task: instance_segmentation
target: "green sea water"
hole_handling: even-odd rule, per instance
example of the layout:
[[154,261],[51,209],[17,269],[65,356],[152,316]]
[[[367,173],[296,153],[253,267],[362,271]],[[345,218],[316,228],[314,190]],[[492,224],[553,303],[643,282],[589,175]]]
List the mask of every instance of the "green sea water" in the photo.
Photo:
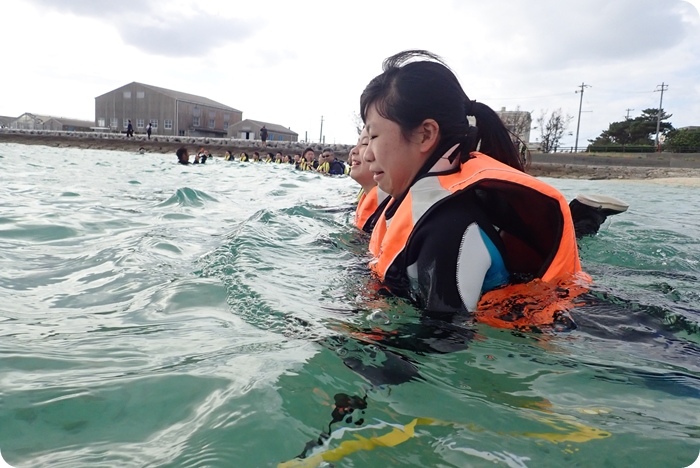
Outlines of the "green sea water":
[[[631,204],[627,213],[609,218],[598,235],[579,242],[583,266],[596,283],[572,314],[579,328],[563,333],[525,333],[496,329],[465,320],[457,324],[421,323],[420,313],[404,301],[378,294],[367,268],[366,237],[350,226],[357,187],[351,180],[294,171],[290,166],[210,160],[202,166],[179,166],[174,155],[0,144],[0,453],[14,467],[263,467],[288,466],[381,467],[516,467],[603,466],[686,467],[700,452],[700,187],[628,181],[548,180],[570,199],[579,193],[602,193],[620,198]],[[334,414],[334,402],[345,397],[354,402],[352,413]]]

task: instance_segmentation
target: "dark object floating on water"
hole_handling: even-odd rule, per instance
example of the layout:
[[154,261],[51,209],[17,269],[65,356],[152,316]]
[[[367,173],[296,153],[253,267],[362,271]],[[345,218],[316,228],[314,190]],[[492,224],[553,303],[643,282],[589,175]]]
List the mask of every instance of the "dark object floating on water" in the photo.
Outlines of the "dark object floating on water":
[[613,197],[601,195],[588,195],[578,194],[569,204],[575,229],[576,238],[580,238],[586,235],[592,235],[596,234],[603,223],[610,216],[624,212],[628,209],[629,205],[622,201]]

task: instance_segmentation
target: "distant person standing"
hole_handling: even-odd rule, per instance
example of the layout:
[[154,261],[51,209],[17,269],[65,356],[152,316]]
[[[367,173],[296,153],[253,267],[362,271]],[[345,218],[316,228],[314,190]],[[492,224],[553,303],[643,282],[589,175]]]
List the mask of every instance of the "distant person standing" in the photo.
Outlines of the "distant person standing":
[[131,121],[129,118],[128,122],[126,136],[129,137],[133,137],[133,126]]
[[152,125],[149,121],[149,123],[146,128],[147,136],[148,139],[150,140],[151,135],[152,131]]
[[265,126],[264,124],[260,131],[260,135],[262,142],[262,146],[265,147],[266,147],[266,143],[268,135],[268,131]]

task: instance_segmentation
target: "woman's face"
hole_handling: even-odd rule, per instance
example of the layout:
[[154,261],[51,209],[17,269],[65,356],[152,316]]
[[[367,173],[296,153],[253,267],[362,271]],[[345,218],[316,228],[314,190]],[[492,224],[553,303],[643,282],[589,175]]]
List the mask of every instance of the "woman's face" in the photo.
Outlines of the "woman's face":
[[315,153],[313,151],[309,151],[305,153],[304,153],[303,157],[309,162],[311,162],[313,161],[315,157]]
[[424,158],[421,157],[420,140],[420,135],[414,132],[409,139],[405,138],[398,124],[379,115],[376,109],[375,105],[371,105],[366,116],[366,129],[368,133],[369,139],[363,158],[380,189],[392,196],[396,197],[408,189],[409,185],[424,163]]
[[373,175],[369,169],[369,164],[364,161],[363,157],[369,141],[369,138],[366,127],[362,131],[358,139],[358,143],[351,151],[348,158],[350,165],[350,171],[349,175],[364,188],[376,185],[373,179]]

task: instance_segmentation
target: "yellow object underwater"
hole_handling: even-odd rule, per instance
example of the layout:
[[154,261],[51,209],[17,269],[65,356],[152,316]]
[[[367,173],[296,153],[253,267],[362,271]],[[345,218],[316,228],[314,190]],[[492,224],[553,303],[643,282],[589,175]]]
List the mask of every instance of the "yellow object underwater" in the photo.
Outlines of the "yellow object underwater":
[[[481,431],[485,429],[469,425],[457,424],[441,421],[431,418],[416,418],[404,426],[394,426],[390,432],[379,436],[366,438],[358,435],[355,440],[342,441],[338,447],[317,453],[305,459],[294,459],[278,464],[278,468],[315,468],[322,462],[335,462],[351,454],[362,450],[367,451],[380,447],[394,447],[414,437],[415,433],[415,427],[421,425],[446,425],[458,427],[465,427],[473,431]],[[540,439],[555,443],[569,442],[582,443],[598,439],[609,437],[610,433],[579,423],[572,417],[561,415],[557,416],[551,415],[545,416],[531,415],[532,419],[536,420],[549,426],[558,431],[567,431],[566,425],[574,429],[567,432],[549,432],[541,433],[527,432],[521,433],[515,432],[508,435]]]

